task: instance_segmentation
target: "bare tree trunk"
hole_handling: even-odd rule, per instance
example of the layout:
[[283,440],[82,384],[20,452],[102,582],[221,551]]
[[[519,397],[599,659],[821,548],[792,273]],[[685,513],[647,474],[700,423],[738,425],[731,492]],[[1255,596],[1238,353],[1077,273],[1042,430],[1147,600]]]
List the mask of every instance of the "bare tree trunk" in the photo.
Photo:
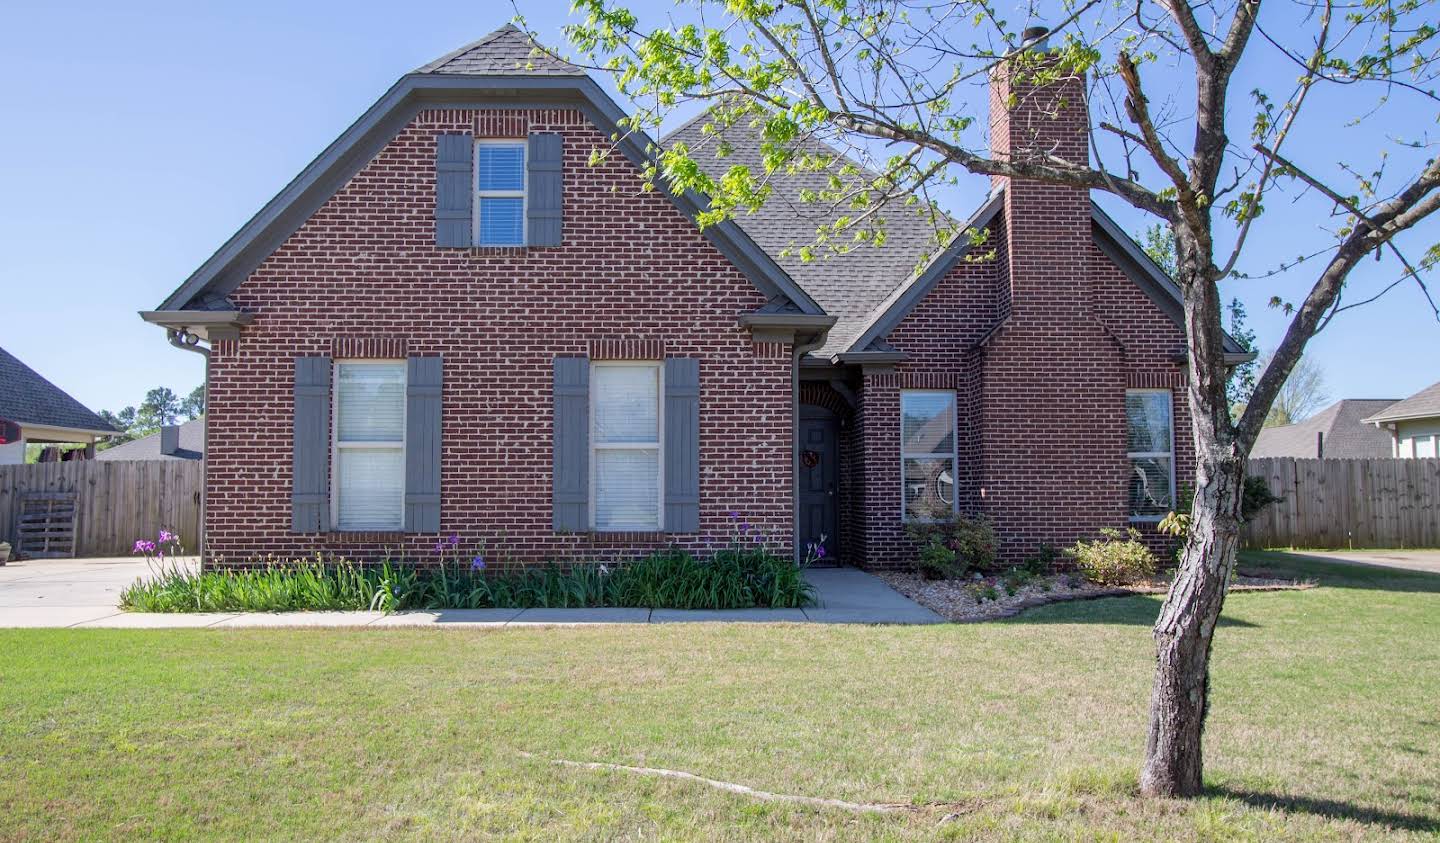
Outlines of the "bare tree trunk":
[[1211,452],[1199,460],[1190,532],[1176,577],[1154,628],[1157,658],[1145,759],[1139,784],[1145,796],[1186,797],[1199,795],[1203,787],[1202,735],[1208,707],[1209,663],[1213,637],[1236,558],[1239,529],[1239,507],[1244,477],[1244,460],[1229,454]]

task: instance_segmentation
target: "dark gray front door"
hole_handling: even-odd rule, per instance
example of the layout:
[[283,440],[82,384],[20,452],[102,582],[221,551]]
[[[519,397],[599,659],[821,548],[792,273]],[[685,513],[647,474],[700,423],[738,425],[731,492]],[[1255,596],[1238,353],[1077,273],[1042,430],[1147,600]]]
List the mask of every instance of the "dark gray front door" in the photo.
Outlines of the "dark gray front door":
[[824,544],[825,556],[820,564],[837,564],[838,532],[838,422],[833,415],[825,411],[802,408],[799,430],[800,450],[797,482],[800,508],[798,545],[803,558],[810,544]]

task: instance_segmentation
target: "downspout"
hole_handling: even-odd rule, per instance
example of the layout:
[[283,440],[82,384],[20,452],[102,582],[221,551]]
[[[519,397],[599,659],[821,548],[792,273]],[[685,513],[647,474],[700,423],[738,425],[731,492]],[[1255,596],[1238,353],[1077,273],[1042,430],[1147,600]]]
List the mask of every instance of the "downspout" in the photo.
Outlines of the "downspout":
[[210,377],[210,349],[199,345],[200,337],[190,332],[167,328],[166,332],[168,343],[179,349],[199,354],[205,359],[204,381],[203,385],[205,405],[204,420],[202,424],[202,464],[205,468],[202,473],[200,511],[200,534],[197,538],[196,553],[200,557],[202,570],[204,563],[204,534],[208,504],[208,461],[210,452],[208,446],[208,418],[210,409],[209,405],[208,388]]
[[791,479],[792,493],[792,557],[797,566],[801,561],[801,549],[798,543],[800,508],[798,489],[799,455],[799,375],[800,361],[804,354],[817,349],[824,345],[827,335],[827,331],[807,337],[804,343],[798,340],[792,347],[791,386],[791,399],[792,475]]

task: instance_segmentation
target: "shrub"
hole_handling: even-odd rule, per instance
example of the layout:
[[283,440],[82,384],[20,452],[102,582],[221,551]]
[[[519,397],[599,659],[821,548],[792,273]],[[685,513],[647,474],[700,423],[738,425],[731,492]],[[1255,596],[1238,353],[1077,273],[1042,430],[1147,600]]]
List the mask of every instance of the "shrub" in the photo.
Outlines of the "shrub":
[[950,547],[938,536],[932,536],[921,545],[917,559],[917,568],[922,577],[933,580],[959,577],[965,573],[964,567],[958,564],[958,556],[955,550]]
[[973,598],[979,603],[998,600],[999,594],[994,585],[987,582],[981,582],[979,583],[973,583],[967,587]]
[[1039,575],[1022,566],[1017,566],[1007,570],[1002,578],[1003,587],[1008,595],[1013,596],[1023,587],[1038,579]]
[[1034,577],[1042,576],[1048,573],[1053,569],[1061,554],[1055,547],[1043,543],[1036,551],[1022,562],[1020,568],[1026,573]]
[[919,546],[917,557],[917,571],[927,579],[960,578],[973,569],[985,569],[994,565],[997,545],[993,525],[982,516],[970,518],[951,515],[933,521],[913,522],[907,525],[907,533]]
[[1077,569],[1089,580],[1103,585],[1119,585],[1133,583],[1154,575],[1157,561],[1151,552],[1140,540],[1140,533],[1132,528],[1123,531],[1112,528],[1105,528],[1100,531],[1101,539],[1093,541],[1079,541],[1066,552],[1075,559]]
[[[1256,476],[1246,476],[1242,493],[1240,518],[1242,523],[1248,522],[1258,515],[1264,508],[1275,503],[1282,502],[1284,498],[1273,494],[1264,478]],[[1181,498],[1185,501],[1182,510],[1169,512],[1157,525],[1158,531],[1176,538],[1178,543],[1175,551],[1177,558],[1181,554],[1189,531],[1191,520],[1190,510],[1193,506],[1193,489],[1182,490]]]
[[1252,520],[1266,507],[1275,503],[1282,502],[1284,498],[1273,494],[1266,481],[1263,477],[1253,476],[1247,476],[1244,483],[1241,506],[1241,522],[1247,522]]

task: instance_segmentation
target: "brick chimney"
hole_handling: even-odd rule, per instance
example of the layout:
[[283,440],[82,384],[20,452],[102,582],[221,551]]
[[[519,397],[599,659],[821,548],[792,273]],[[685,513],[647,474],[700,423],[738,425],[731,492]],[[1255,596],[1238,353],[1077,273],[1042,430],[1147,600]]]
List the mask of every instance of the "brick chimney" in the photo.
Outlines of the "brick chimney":
[[[1017,316],[1084,320],[1090,311],[1088,273],[1085,265],[1091,239],[1089,190],[997,176],[992,179],[995,187],[1005,188],[1004,213],[1009,249],[1010,312]],[[1048,52],[1046,27],[1029,27],[1022,36],[1031,47],[1021,58],[1001,64],[992,72],[990,99],[990,126],[992,154],[999,160],[1039,162],[1054,157],[1080,164],[1089,164],[1089,118],[1083,73],[1063,73],[1059,79],[1036,79],[1039,74],[1054,73],[1059,58]]]

